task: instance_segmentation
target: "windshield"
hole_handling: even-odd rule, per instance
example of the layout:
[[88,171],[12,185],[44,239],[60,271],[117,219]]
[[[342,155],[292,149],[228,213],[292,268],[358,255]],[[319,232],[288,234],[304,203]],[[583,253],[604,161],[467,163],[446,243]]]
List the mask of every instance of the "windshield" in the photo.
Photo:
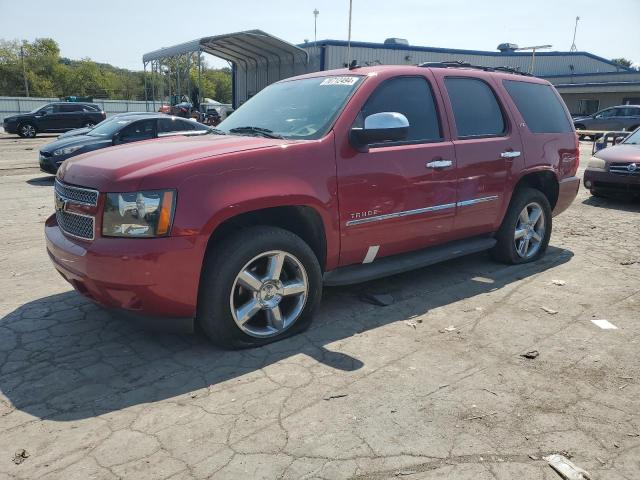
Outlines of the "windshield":
[[635,132],[630,135],[625,139],[623,143],[628,144],[633,144],[637,145],[640,144],[640,129],[636,129]]
[[334,120],[362,80],[362,76],[345,76],[317,77],[276,83],[264,89],[244,104],[229,117],[216,127],[226,133],[251,134],[259,134],[259,129],[290,139],[318,139],[326,133]]
[[122,128],[133,121],[132,119],[122,119],[112,118],[114,119],[102,121],[95,127],[86,134],[92,136],[104,137],[108,137],[112,136]]

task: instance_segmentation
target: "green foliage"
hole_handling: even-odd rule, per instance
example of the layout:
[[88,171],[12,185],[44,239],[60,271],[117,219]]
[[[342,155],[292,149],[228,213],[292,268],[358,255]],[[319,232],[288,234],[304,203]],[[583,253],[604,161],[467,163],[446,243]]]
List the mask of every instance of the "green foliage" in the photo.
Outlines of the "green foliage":
[[612,62],[620,65],[626,67],[632,67],[632,62],[625,58],[622,57],[618,58],[612,59]]
[[[60,97],[74,95],[101,98],[135,100],[145,100],[145,73],[140,71],[132,71],[93,61],[89,59],[73,60],[61,56],[57,42],[49,38],[41,38],[32,42],[15,40],[9,41],[0,39],[0,96],[22,96],[26,95],[24,79],[26,75],[30,96],[49,97]],[[197,85],[197,53],[188,62],[184,58],[178,63],[174,62],[163,65],[163,74],[147,72],[147,95],[151,98],[151,77],[154,76],[155,94],[157,98],[176,92],[175,74],[179,69],[183,79],[189,70],[192,89]],[[218,70],[205,69],[201,74],[202,88],[202,95],[226,103],[231,102],[231,72],[229,68]],[[182,93],[191,94],[186,85],[181,85]]]

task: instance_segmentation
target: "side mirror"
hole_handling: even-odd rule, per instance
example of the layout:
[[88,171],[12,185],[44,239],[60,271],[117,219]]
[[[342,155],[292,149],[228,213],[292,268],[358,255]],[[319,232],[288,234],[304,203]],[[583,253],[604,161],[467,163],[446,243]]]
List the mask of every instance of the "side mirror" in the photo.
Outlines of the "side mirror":
[[352,128],[350,134],[350,142],[358,151],[367,152],[370,144],[400,141],[406,139],[410,125],[408,119],[403,114],[396,112],[381,112],[367,116],[364,120],[364,128],[356,127]]

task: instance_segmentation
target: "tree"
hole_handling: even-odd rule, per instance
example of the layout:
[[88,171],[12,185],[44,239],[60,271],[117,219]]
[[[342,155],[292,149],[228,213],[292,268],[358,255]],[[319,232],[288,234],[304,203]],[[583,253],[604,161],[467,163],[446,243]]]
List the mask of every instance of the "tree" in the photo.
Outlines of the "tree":
[[[72,95],[89,96],[100,98],[135,100],[145,100],[145,73],[138,71],[132,71],[93,61],[88,58],[77,60],[60,57],[59,45],[51,38],[39,38],[32,42],[15,40],[9,41],[0,39],[0,95],[11,96],[22,96],[26,94],[24,79],[26,75],[30,96],[61,97]],[[154,75],[155,93],[164,95],[176,91],[175,70],[180,69],[182,77],[189,70],[192,88],[197,85],[197,54],[194,52],[188,63],[184,57],[180,62],[168,62],[164,69],[168,70],[168,74],[157,74],[146,73],[147,85],[147,96],[151,99],[151,75]],[[202,84],[202,96],[214,98],[227,104],[231,99],[231,73],[229,69],[211,70],[205,68],[201,76]],[[186,91],[186,85],[181,85],[182,93],[192,94]],[[24,73],[22,61],[24,57]]]
[[625,58],[622,57],[618,58],[612,59],[612,62],[622,66],[624,67],[631,68],[632,66],[632,62]]

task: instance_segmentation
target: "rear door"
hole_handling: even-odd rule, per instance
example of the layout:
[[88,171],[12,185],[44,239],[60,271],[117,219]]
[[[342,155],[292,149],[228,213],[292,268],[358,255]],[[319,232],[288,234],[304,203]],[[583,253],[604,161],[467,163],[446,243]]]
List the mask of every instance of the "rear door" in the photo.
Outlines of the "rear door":
[[83,112],[83,107],[79,104],[70,103],[66,104],[60,104],[59,107],[60,110],[59,119],[55,127],[56,129],[65,130],[77,128],[81,127],[84,113]]
[[128,143],[151,139],[156,137],[156,118],[148,119],[136,121],[128,125],[121,130],[118,135],[118,143]]
[[432,83],[431,73],[426,68],[423,75],[396,76],[381,81],[360,107],[354,123],[362,122],[366,116],[381,112],[397,112],[406,116],[410,124],[408,137],[405,141],[370,145],[369,152],[358,152],[349,145],[339,150],[345,152],[338,162],[338,192],[341,228],[341,264],[368,263],[378,258],[412,250],[443,242],[450,233],[455,213],[455,155],[448,131],[441,117],[442,101]]
[[514,163],[521,162],[522,152],[522,144],[516,125],[511,121],[506,108],[496,95],[495,86],[489,76],[478,77],[472,72],[461,71],[453,73],[445,69],[438,69],[435,73],[447,100],[445,103],[452,123],[453,143],[457,160],[457,209],[454,227],[455,237],[460,238],[482,234],[494,231],[500,223],[504,204],[507,200],[505,196],[508,174],[512,169]]

